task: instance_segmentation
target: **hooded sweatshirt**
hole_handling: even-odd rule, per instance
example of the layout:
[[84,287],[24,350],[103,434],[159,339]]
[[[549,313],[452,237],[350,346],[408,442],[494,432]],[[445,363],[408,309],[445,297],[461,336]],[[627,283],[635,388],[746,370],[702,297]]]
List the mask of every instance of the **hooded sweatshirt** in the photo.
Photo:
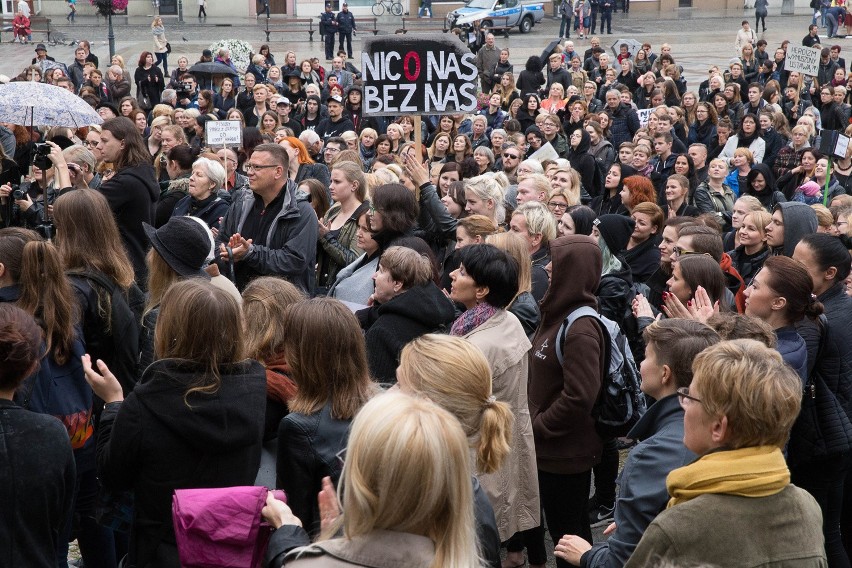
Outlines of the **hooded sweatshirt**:
[[591,411],[599,395],[606,366],[602,332],[597,322],[587,317],[578,319],[566,334],[563,348],[564,360],[560,366],[555,349],[556,337],[565,317],[581,306],[597,307],[596,292],[599,286],[602,267],[601,251],[596,241],[589,236],[571,235],[551,241],[552,284],[541,301],[541,323],[534,337],[530,367],[529,403],[534,435],[538,468],[543,471],[560,474],[572,474],[587,471],[601,460],[602,442],[596,430]]
[[818,223],[815,211],[809,206],[803,203],[797,202],[784,202],[776,205],[774,209],[782,211],[784,226],[784,241],[782,246],[773,248],[772,255],[781,255],[792,257],[795,247],[798,243],[805,235],[816,232]]
[[368,361],[371,376],[376,380],[383,383],[395,383],[401,350],[409,342],[424,334],[448,330],[456,316],[453,304],[433,282],[420,286],[415,286],[386,302],[355,312],[365,332]]
[[577,170],[578,174],[580,175],[583,187],[590,196],[597,196],[602,190],[602,180],[596,179],[597,167],[594,156],[590,153],[591,143],[591,139],[589,134],[584,130],[580,130],[581,134],[581,140],[576,149],[572,148],[568,151],[568,159],[573,169]]
[[[747,182],[746,186],[740,189],[740,196],[749,195],[756,197],[767,210],[772,211],[775,205],[778,203],[786,201],[784,194],[776,190],[776,180],[774,175],[770,166],[764,163],[758,163],[753,166],[747,176]],[[765,188],[759,192],[753,189],[752,185],[754,179],[758,174],[762,174],[766,183]]]
[[135,515],[128,560],[131,566],[146,566],[150,561],[159,566],[178,566],[171,512],[172,493],[177,488],[227,487],[253,484],[259,468],[264,424],[264,408],[267,388],[264,368],[258,362],[249,360],[219,367],[221,382],[216,393],[185,393],[198,378],[200,369],[196,364],[182,364],[176,359],[162,359],[151,364],[136,387],[121,404],[108,404],[102,413],[98,443],[99,476],[105,486],[113,490],[133,490],[135,494]]

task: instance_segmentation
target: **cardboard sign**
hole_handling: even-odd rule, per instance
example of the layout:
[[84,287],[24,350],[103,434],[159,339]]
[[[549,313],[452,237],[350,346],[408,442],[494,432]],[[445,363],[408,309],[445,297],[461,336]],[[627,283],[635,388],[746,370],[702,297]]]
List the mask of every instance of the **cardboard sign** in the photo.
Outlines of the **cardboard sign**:
[[821,50],[816,48],[802,46],[788,45],[787,53],[784,65],[784,71],[797,71],[806,75],[812,75],[814,76],[818,74]]
[[230,145],[234,145],[238,146],[242,144],[242,127],[240,121],[208,121],[205,125],[205,133],[207,145],[213,147],[220,147]]
[[406,34],[398,36],[366,38],[362,53],[363,101],[364,115],[398,116],[413,114],[445,114],[475,112],[477,106],[477,90],[475,82],[478,76],[473,54],[453,35],[446,37],[427,35]]

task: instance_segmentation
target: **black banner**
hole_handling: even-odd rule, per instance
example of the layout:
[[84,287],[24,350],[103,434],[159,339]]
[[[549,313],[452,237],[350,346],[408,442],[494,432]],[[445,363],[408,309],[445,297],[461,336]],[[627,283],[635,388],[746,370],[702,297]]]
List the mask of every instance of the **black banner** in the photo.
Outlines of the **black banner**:
[[367,38],[362,52],[363,102],[364,113],[368,115],[449,114],[475,111],[477,106],[477,90],[475,81],[478,75],[473,55],[454,34],[443,37],[406,34],[399,36]]

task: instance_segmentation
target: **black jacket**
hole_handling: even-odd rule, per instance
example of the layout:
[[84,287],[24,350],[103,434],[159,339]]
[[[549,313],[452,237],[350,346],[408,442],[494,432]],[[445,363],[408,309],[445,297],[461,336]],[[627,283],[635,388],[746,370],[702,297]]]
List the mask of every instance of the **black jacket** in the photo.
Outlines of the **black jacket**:
[[64,533],[66,523],[71,514],[75,483],[75,464],[67,431],[57,418],[25,410],[8,399],[0,399],[0,442],[3,458],[0,462],[0,524],[0,565],[34,568],[54,568],[57,564],[56,553]]
[[199,201],[190,195],[183,197],[175,206],[172,216],[191,216],[196,217],[204,221],[209,228],[218,230],[219,226],[219,221],[227,212],[230,204],[224,199],[213,192],[206,200]]
[[598,310],[601,315],[606,317],[624,327],[624,319],[631,307],[632,297],[631,293],[633,282],[629,265],[622,259],[623,268],[616,272],[607,274],[602,276],[596,294],[598,301]]
[[258,471],[263,433],[266,392],[265,370],[258,362],[250,360],[220,367],[221,385],[215,394],[185,393],[198,377],[199,366],[167,359],[157,361],[148,368],[137,386],[121,404],[108,404],[102,413],[98,443],[98,478],[111,490],[132,490],[135,495],[135,513],[128,558],[130,566],[168,568],[179,566],[172,523],[171,509],[173,490],[180,488],[224,487],[253,484]]
[[765,261],[769,256],[770,249],[766,246],[757,253],[753,255],[747,255],[745,251],[745,246],[741,245],[734,250],[728,253],[731,258],[734,267],[742,277],[747,286],[760,269]]
[[[817,408],[821,418],[819,425],[811,423],[806,412],[801,413],[794,425],[790,437],[788,460],[791,466],[808,462],[821,457],[837,455],[852,450],[852,357],[852,329],[849,324],[852,319],[852,299],[847,296],[842,283],[838,283],[817,298],[823,304],[828,325],[822,333],[824,337],[822,347],[816,356],[817,347],[808,334],[801,331],[808,344],[810,358],[815,361],[812,374],[816,389],[825,388],[830,394],[824,398],[818,397],[826,404]],[[810,396],[810,392],[805,392],[805,396]]]
[[145,258],[150,245],[142,226],[143,222],[152,223],[154,205],[160,193],[152,166],[146,164],[124,168],[108,180],[104,181],[98,189],[106,198],[115,217],[123,243],[132,263],[137,282],[144,288],[147,280],[147,269]]
[[622,252],[622,256],[629,266],[633,281],[645,283],[659,267],[661,253],[658,247],[659,239],[652,237],[632,249],[627,249]]
[[290,412],[281,422],[278,429],[277,486],[286,492],[289,506],[308,532],[313,535],[319,532],[320,522],[317,499],[323,477],[329,476],[336,487],[342,471],[342,462],[337,456],[347,445],[351,420],[339,420],[331,417],[331,406],[328,402],[320,411],[308,414]]
[[368,362],[372,378],[381,383],[395,383],[401,350],[406,344],[422,335],[447,330],[455,318],[454,305],[432,281],[424,285],[413,287],[383,304],[376,304],[355,313],[365,333]]
[[[285,278],[307,293],[314,289],[316,249],[318,234],[317,217],[306,197],[297,196],[295,183],[288,180],[282,191],[287,192],[283,206],[267,234],[255,239],[249,252],[235,267],[238,288],[242,289],[251,278],[262,275],[271,275]],[[246,190],[233,193],[233,201],[223,220],[217,242],[226,244],[231,235],[240,232],[252,210],[256,197],[252,191]]]
[[537,302],[530,292],[522,292],[512,303],[507,310],[516,316],[521,323],[528,338],[532,338],[540,322],[541,317]]
[[568,152],[568,159],[571,164],[572,168],[576,170],[580,176],[583,187],[589,195],[593,197],[598,195],[603,190],[603,180],[598,179],[595,157],[590,152],[591,141],[590,136],[585,130],[581,130],[581,140],[576,149],[572,147]]

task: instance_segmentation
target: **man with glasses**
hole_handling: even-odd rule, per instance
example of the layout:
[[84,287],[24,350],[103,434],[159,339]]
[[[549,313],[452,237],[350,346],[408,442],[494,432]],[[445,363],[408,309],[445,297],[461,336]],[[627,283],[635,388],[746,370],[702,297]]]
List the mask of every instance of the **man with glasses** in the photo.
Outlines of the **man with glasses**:
[[306,198],[298,196],[295,183],[288,179],[289,159],[287,152],[282,146],[271,144],[258,145],[244,166],[251,191],[234,194],[234,200],[223,219],[218,237],[221,269],[227,274],[232,261],[236,286],[242,290],[251,279],[258,276],[275,276],[285,278],[309,294],[313,292],[315,279],[316,246],[318,235],[316,216]]
[[523,157],[523,152],[517,146],[511,145],[504,148],[501,156],[502,160],[502,164],[501,165],[503,173],[509,178],[511,184],[517,183],[517,169]]
[[330,170],[339,155],[343,150],[347,149],[347,144],[344,138],[340,137],[334,137],[329,139],[326,143],[322,153],[323,162]]

